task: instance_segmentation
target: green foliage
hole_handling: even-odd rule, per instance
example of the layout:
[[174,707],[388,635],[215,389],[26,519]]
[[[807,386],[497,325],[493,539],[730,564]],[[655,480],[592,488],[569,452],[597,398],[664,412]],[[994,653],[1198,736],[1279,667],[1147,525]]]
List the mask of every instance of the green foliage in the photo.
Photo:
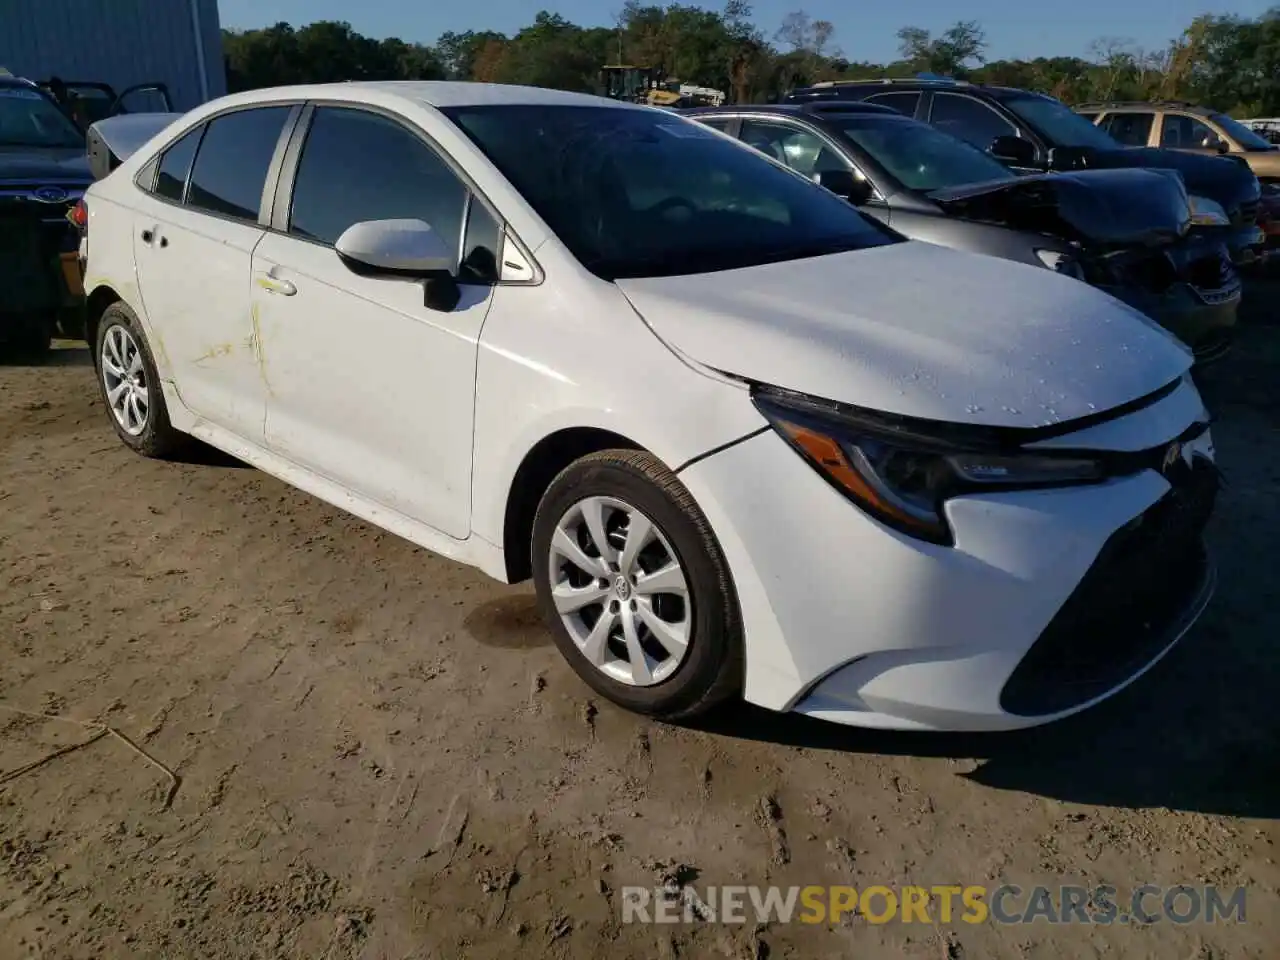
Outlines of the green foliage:
[[987,44],[984,32],[979,24],[973,21],[959,21],[935,38],[928,31],[917,27],[903,27],[898,32],[899,52],[903,59],[917,70],[958,78],[966,75],[968,64],[973,61],[982,62]]
[[1144,50],[1126,38],[1100,37],[1090,48],[1089,57],[1039,57],[1032,60],[987,61],[985,32],[978,22],[961,20],[939,33],[908,25],[897,32],[901,60],[885,64],[847,61],[837,45],[834,26],[799,9],[787,15],[770,41],[755,26],[748,0],[729,0],[719,11],[688,4],[626,0],[612,27],[582,27],[545,10],[513,37],[490,31],[448,32],[431,45],[363,37],[344,22],[319,21],[296,29],[286,23],[249,31],[223,31],[229,87],[233,90],[297,83],[373,79],[447,79],[526,84],[580,91],[598,91],[601,66],[619,63],[654,68],[669,79],[725,90],[733,102],[762,102],[793,88],[821,80],[909,76],[924,71],[977,81],[1039,90],[1067,100],[1183,98],[1242,115],[1280,115],[1280,6],[1255,19],[1208,15],[1195,18],[1182,35],[1159,50]]
[[223,37],[229,87],[232,91],[287,84],[354,80],[441,79],[445,76],[444,68],[436,52],[431,47],[405,43],[397,39],[378,41],[357,34],[348,23],[320,21],[295,30],[285,22],[265,29],[241,32],[224,31]]

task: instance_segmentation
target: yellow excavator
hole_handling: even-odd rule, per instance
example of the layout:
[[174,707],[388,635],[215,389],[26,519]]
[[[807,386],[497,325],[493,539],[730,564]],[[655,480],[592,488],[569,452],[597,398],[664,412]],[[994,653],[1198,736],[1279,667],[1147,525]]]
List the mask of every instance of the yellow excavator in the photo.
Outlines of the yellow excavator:
[[681,103],[682,97],[678,90],[671,90],[664,83],[664,77],[661,71],[654,68],[625,65],[607,65],[601,68],[600,85],[601,95],[613,99],[662,107],[674,107]]

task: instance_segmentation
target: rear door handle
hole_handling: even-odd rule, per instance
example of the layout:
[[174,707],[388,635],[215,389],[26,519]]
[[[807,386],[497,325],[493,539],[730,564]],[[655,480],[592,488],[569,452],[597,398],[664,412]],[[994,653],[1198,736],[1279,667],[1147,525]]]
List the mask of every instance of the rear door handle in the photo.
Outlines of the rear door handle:
[[288,296],[296,295],[297,289],[292,282],[276,278],[265,272],[259,272],[256,277],[257,285],[268,292]]

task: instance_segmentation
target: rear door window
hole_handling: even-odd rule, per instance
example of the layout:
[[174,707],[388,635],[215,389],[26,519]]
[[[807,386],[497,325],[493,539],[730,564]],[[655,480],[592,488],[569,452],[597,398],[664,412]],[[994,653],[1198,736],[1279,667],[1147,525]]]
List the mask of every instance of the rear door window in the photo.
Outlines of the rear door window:
[[286,121],[292,109],[289,105],[240,110],[217,117],[211,121],[199,148],[192,171],[186,205],[205,211],[240,220],[257,221],[267,175]]

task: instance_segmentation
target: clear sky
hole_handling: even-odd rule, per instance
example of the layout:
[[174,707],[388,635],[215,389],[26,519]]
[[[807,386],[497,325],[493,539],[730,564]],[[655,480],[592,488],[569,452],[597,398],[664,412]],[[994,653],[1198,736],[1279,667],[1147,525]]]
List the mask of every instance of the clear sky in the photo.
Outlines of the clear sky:
[[[1128,37],[1147,48],[1162,47],[1200,13],[1260,15],[1274,0],[1039,0],[912,0],[901,4],[862,0],[755,0],[753,20],[770,37],[786,13],[801,7],[815,19],[828,19],[836,25],[836,43],[850,60],[887,61],[896,54],[895,31],[909,24],[936,31],[959,19],[978,20],[987,32],[990,59],[1061,55],[1085,55],[1091,41],[1100,36]],[[406,41],[432,43],[442,32],[489,29],[512,33],[530,22],[540,9],[548,9],[584,26],[610,23],[623,0],[278,0],[219,0],[222,22],[225,27],[252,28],[286,20],[296,26],[322,19],[349,21],[358,32],[377,38],[396,36]],[[708,0],[698,5],[718,9],[721,0]]]

